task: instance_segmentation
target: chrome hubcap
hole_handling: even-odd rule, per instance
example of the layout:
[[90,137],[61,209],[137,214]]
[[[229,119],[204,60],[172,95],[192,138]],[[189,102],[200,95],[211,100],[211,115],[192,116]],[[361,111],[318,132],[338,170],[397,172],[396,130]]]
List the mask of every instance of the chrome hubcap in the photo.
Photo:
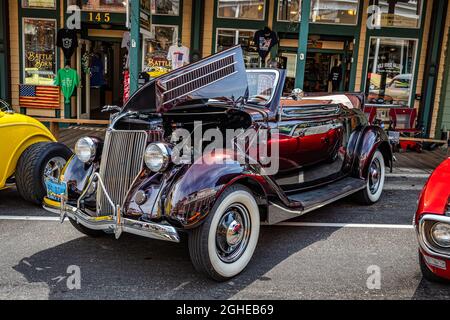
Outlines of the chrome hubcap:
[[369,170],[369,189],[372,194],[374,194],[377,192],[380,185],[381,179],[381,165],[379,160],[378,159],[374,159],[371,164]]
[[44,178],[55,178],[55,179],[59,178],[60,174],[61,174],[62,170],[66,163],[66,160],[61,157],[52,157],[47,163],[44,169]]
[[216,243],[217,253],[222,262],[231,263],[239,259],[239,258],[246,249],[250,236],[250,220],[248,211],[246,207],[240,204],[234,204],[228,208],[221,218],[218,225],[216,233]]

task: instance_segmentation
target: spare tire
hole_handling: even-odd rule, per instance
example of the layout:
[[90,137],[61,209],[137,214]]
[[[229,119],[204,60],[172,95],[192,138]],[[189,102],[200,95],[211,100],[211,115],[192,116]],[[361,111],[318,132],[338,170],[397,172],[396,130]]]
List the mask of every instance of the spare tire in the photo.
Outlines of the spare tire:
[[46,195],[46,188],[44,182],[44,177],[51,177],[58,178],[67,161],[72,155],[71,150],[66,146],[60,143],[52,142],[39,142],[28,147],[21,155],[18,162],[15,175],[17,188],[22,198],[27,201],[38,205],[42,204],[43,199]]

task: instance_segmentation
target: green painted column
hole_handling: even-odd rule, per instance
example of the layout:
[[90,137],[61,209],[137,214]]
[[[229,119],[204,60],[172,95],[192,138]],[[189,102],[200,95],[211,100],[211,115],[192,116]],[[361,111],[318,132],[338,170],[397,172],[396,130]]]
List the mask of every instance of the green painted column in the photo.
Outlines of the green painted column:
[[129,68],[130,76],[130,96],[137,91],[138,87],[138,77],[141,70],[139,55],[140,57],[140,1],[136,0],[129,0],[131,4],[130,13],[131,30],[130,35],[130,50],[129,55],[130,64]]
[[309,29],[309,20],[310,10],[311,4],[309,0],[304,0],[306,1],[302,1],[301,10],[301,19],[299,31],[298,45],[297,54],[297,63],[295,83],[295,87],[298,88],[303,89],[307,50],[308,37]]

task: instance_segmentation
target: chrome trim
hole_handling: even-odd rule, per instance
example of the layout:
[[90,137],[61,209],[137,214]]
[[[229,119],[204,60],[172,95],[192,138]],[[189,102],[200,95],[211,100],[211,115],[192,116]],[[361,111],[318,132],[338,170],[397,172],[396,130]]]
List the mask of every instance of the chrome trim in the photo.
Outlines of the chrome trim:
[[441,250],[435,246],[430,244],[426,236],[424,228],[425,228],[425,223],[428,221],[436,222],[440,222],[450,224],[450,217],[446,216],[431,214],[426,214],[421,217],[418,225],[416,225],[417,236],[420,247],[428,254],[432,256],[435,256],[443,258],[448,259],[450,258],[450,251],[445,252]]
[[[99,172],[97,176],[100,180],[102,185],[102,190],[98,189],[96,198],[97,206],[97,215],[110,215],[114,213],[116,205],[123,206],[126,195],[133,182],[143,169],[145,149],[148,141],[148,132],[140,130],[108,130],[106,135],[101,160]],[[113,210],[108,210],[111,204]],[[105,191],[108,190],[109,194]]]
[[69,205],[62,202],[61,210],[62,222],[66,216],[67,217],[72,219],[78,223],[90,229],[96,230],[100,230],[108,232],[114,232],[117,239],[122,232],[130,233],[149,238],[174,242],[180,242],[180,238],[178,233],[175,228],[169,225],[160,224],[135,220],[122,217],[120,210],[117,211],[118,215],[116,216],[107,216],[100,220],[96,217],[89,216],[77,208]]
[[[231,54],[230,54],[221,58],[219,59],[221,60],[214,60],[206,64],[199,65],[198,67],[189,71],[190,72],[192,72],[200,69],[205,68],[210,65],[214,63],[217,63],[217,61],[220,61],[230,57],[233,57],[237,54],[233,53]],[[174,77],[161,82],[162,86],[163,85],[180,77],[185,75],[185,73],[182,73]]]
[[[108,202],[114,209],[113,214],[104,216],[91,216],[85,213],[79,208],[81,196],[78,200],[76,207],[66,204],[66,196],[62,196],[59,211],[60,217],[60,221],[64,222],[65,218],[68,217],[90,229],[97,230],[102,230],[108,232],[113,232],[117,240],[123,232],[131,233],[153,239],[170,241],[175,242],[180,242],[180,238],[178,233],[175,228],[169,225],[135,220],[123,217],[120,205],[115,205],[107,191],[104,183],[99,173],[92,174],[87,185],[84,190],[88,190],[90,186],[94,181],[98,181],[100,186],[99,190],[103,191]],[[51,212],[55,212],[55,208],[48,208],[48,205],[43,207]]]

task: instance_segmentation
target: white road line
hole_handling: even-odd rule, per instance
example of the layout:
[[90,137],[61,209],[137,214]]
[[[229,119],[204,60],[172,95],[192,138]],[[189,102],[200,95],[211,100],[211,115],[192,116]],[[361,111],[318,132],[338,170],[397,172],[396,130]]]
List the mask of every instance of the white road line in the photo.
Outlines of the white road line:
[[30,221],[60,221],[60,219],[59,217],[51,216],[4,216],[0,215],[0,220],[11,220]]
[[415,228],[411,225],[389,224],[368,224],[346,223],[326,223],[304,222],[282,222],[272,226],[302,227],[321,227],[344,228],[363,228],[396,229],[412,229]]
[[409,185],[390,185],[388,184],[383,187],[383,190],[396,191],[402,191],[413,190],[419,191],[423,189],[423,185],[417,185],[413,186]]
[[431,175],[428,173],[386,173],[386,177],[396,177],[413,178],[421,178],[426,179]]
[[[387,224],[368,224],[360,223],[362,224],[352,223],[327,223],[305,222],[282,222],[272,226],[302,227],[321,227],[344,228],[373,228],[396,229],[413,229],[413,225]],[[5,220],[28,221],[60,221],[59,217],[41,216],[0,216],[0,220]],[[266,223],[262,225],[267,225]]]

